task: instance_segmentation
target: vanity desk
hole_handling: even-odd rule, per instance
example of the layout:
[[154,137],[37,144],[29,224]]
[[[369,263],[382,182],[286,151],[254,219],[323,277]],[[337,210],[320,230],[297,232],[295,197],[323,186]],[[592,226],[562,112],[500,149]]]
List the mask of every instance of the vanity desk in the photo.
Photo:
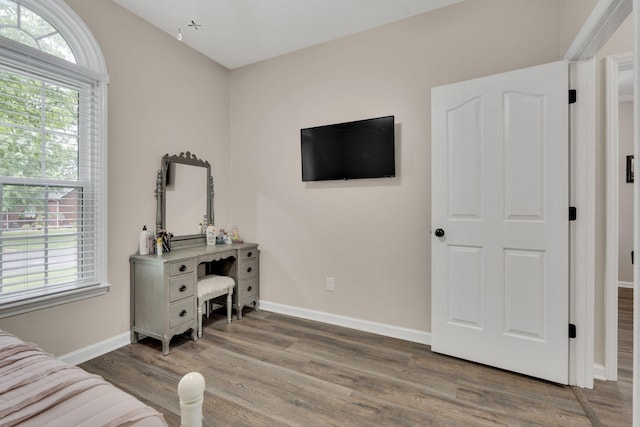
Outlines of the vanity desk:
[[172,337],[192,329],[192,339],[197,341],[197,279],[207,274],[223,274],[233,277],[236,283],[233,295],[233,306],[236,310],[238,319],[242,318],[243,306],[250,305],[257,309],[259,297],[259,256],[258,245],[253,243],[241,243],[237,244],[198,245],[176,249],[162,255],[130,255],[131,293],[131,320],[132,342],[136,343],[142,335],[161,340],[163,355],[169,354],[169,343]]
[[[231,276],[234,280],[233,306],[236,310],[238,320],[242,318],[243,307],[250,304],[257,310],[259,295],[259,254],[258,245],[254,243],[242,243],[207,245],[205,236],[202,232],[202,224],[215,224],[214,207],[214,186],[210,163],[187,151],[176,155],[165,154],[156,175],[156,236],[167,236],[168,229],[174,234],[171,245],[171,251],[158,255],[130,255],[131,317],[131,339],[135,344],[142,335],[161,340],[163,355],[169,354],[169,342],[173,336],[192,330],[193,341],[197,340],[198,319],[197,314],[197,282],[200,277],[212,274]],[[142,240],[140,252],[145,248]],[[203,222],[195,228],[198,220]]]

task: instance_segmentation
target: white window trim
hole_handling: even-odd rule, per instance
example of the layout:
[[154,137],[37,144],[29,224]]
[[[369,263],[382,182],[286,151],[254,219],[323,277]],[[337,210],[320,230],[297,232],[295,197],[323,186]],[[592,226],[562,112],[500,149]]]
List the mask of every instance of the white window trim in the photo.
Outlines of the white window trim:
[[107,88],[109,81],[105,60],[99,45],[90,30],[79,16],[62,0],[16,0],[21,4],[40,15],[57,29],[70,46],[77,60],[77,64],[72,64],[60,58],[54,57],[31,47],[4,38],[0,39],[0,48],[7,59],[23,62],[25,61],[46,67],[48,63],[55,64],[56,69],[65,69],[73,72],[77,79],[78,73],[98,84],[100,101],[97,114],[100,124],[97,135],[101,162],[101,174],[99,186],[100,202],[104,209],[104,219],[100,223],[99,233],[101,237],[100,256],[97,260],[99,266],[98,281],[96,285],[52,293],[21,300],[3,302],[0,306],[0,318],[8,317],[102,295],[109,291],[107,272],[108,261],[107,204]]
[[33,311],[44,309],[63,304],[103,295],[109,291],[109,285],[105,283],[92,286],[55,293],[43,295],[25,300],[20,300],[12,302],[4,303],[0,306],[0,318],[4,318],[26,313]]
[[81,65],[89,69],[102,74],[107,81],[107,69],[102,52],[97,42],[92,33],[81,18],[62,0],[18,0],[16,1],[40,15],[53,25],[68,43],[77,59],[77,64]]

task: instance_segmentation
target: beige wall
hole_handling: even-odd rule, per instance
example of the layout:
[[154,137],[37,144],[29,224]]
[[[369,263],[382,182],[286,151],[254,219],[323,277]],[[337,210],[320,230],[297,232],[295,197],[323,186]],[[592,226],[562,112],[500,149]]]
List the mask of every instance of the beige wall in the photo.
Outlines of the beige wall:
[[619,197],[619,241],[618,280],[624,282],[633,282],[633,267],[630,254],[633,249],[633,184],[626,182],[626,157],[633,154],[634,150],[633,145],[633,111],[634,105],[633,101],[619,102]]
[[566,52],[573,42],[577,34],[580,30],[598,2],[598,0],[563,0],[559,6],[561,10],[560,12],[562,17],[563,24],[560,29],[560,39],[563,52]]
[[213,163],[216,192],[216,214],[223,220],[229,219],[229,71],[180,43],[174,38],[147,24],[110,0],[67,0],[68,4],[77,12],[89,27],[103,50],[111,80],[109,88],[109,213],[109,265],[108,270],[111,292],[105,296],[28,314],[0,320],[0,328],[13,332],[27,340],[36,342],[48,351],[61,355],[127,332],[129,328],[129,274],[128,255],[137,251],[138,235],[143,223],[155,228],[155,179],[161,156],[188,150]]
[[[430,89],[435,86],[562,59],[568,43],[561,41],[562,16],[565,4],[554,0],[542,1],[485,0],[468,1],[366,32],[233,71],[231,75],[231,112],[233,215],[251,239],[261,244],[261,300],[427,332],[430,331]],[[309,183],[301,182],[300,149],[300,128],[378,116],[394,114],[397,128],[397,178],[358,181]],[[326,276],[336,277],[336,292],[324,290]]]
[[[434,86],[561,59],[596,0],[473,0],[230,72],[136,17],[109,0],[67,0],[92,30],[103,50],[111,79],[109,98],[109,279],[113,290],[105,296],[0,321],[0,326],[61,355],[129,331],[129,300],[128,255],[136,250],[139,227],[155,222],[155,172],[162,154],[189,150],[214,164],[217,224],[237,224],[246,239],[259,242],[262,249],[261,280],[263,300],[430,332],[430,89]],[[302,184],[300,177],[299,128],[395,113],[398,126],[396,179]],[[604,250],[604,211],[598,213],[597,322],[602,321],[602,286]],[[600,53],[605,55],[632,50],[628,23]],[[604,146],[598,145],[598,204],[604,206]],[[596,362],[601,361],[603,337],[599,328],[596,335]],[[324,291],[325,276],[336,277],[336,292]],[[599,112],[598,141],[604,141],[603,112]],[[602,56],[598,58],[598,76],[603,76]]]

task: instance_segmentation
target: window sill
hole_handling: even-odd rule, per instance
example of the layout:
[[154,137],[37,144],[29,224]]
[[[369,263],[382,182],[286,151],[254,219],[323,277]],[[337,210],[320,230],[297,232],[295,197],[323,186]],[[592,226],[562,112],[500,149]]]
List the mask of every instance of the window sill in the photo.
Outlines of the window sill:
[[0,302],[0,319],[56,306],[99,296],[106,294],[110,288],[110,284],[104,284],[74,289],[65,291],[21,300],[4,302]]

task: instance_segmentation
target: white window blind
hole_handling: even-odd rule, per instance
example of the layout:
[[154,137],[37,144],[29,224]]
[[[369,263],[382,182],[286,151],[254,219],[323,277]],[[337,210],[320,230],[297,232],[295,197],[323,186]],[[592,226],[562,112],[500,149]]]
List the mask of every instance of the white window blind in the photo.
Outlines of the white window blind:
[[0,56],[0,227],[0,308],[26,299],[45,298],[101,285],[103,263],[102,244],[106,207],[101,205],[106,195],[101,194],[103,174],[99,133],[101,101],[99,87],[101,83],[81,74],[75,74],[67,67],[56,70],[55,66],[39,67],[36,61],[22,63]]

